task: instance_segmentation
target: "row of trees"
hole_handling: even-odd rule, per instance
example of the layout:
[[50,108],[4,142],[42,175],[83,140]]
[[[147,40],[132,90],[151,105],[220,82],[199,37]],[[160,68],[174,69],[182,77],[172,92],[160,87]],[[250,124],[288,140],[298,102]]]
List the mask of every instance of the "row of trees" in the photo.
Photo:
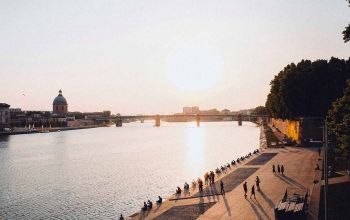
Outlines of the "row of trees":
[[350,59],[346,60],[332,57],[329,61],[325,60],[317,60],[313,62],[309,60],[303,60],[297,64],[292,63],[292,64],[286,66],[270,83],[271,89],[266,102],[266,107],[269,113],[272,117],[284,119],[294,119],[298,117],[325,117],[331,105],[337,98],[341,96],[346,85],[346,80],[350,78]]
[[342,157],[350,160],[350,67],[350,58],[347,60],[334,58],[332,57],[329,61],[325,60],[319,60],[312,62],[308,60],[303,60],[297,64],[292,63],[279,72],[271,82],[271,89],[266,102],[266,109],[271,117],[284,119],[295,119],[301,117],[319,117],[326,118],[330,133],[335,143],[334,155]]
[[254,108],[252,112],[252,114],[259,115],[268,115],[268,112],[265,106],[259,106],[255,108]]

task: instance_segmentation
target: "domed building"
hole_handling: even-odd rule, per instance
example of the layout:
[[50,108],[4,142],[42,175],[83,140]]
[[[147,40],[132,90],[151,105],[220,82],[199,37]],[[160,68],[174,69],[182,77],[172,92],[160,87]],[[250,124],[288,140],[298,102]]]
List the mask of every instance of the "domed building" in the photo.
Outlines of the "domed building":
[[62,90],[59,90],[59,92],[58,96],[54,99],[53,104],[53,113],[56,114],[61,115],[65,115],[68,111],[68,105],[67,101],[63,95],[62,94]]

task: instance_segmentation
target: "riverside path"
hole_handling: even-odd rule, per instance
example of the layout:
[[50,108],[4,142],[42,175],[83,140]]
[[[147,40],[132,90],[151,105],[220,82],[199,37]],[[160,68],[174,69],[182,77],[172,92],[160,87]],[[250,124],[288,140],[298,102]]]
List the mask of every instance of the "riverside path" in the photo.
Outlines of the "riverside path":
[[[197,188],[188,194],[177,197],[173,194],[160,207],[154,206],[151,211],[137,213],[131,216],[131,219],[232,219],[274,219],[274,208],[278,201],[282,198],[287,187],[299,188],[308,190],[311,195],[309,198],[309,206],[315,207],[310,211],[309,219],[318,219],[318,212],[319,196],[312,196],[312,193],[319,194],[318,186],[321,182],[314,184],[314,179],[320,179],[319,171],[315,170],[316,164],[322,165],[322,161],[319,157],[316,148],[288,147],[283,148],[268,149],[238,165],[233,167],[225,174],[215,181],[222,179],[225,184],[226,196],[222,196],[216,188],[212,189],[204,189],[203,193],[199,194]],[[261,191],[256,191],[256,199],[249,199],[251,185],[255,183],[255,177],[259,175]],[[285,168],[284,175],[272,174],[272,164],[283,164]],[[248,184],[248,196],[246,200],[242,186],[245,180]]]

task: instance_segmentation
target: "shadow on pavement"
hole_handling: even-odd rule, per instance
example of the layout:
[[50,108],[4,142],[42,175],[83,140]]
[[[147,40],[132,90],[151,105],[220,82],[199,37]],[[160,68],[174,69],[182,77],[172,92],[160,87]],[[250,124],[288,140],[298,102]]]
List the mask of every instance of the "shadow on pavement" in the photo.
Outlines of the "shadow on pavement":
[[257,192],[262,196],[262,197],[268,204],[270,207],[271,208],[273,209],[275,206],[275,205],[271,199],[262,191],[261,190]]

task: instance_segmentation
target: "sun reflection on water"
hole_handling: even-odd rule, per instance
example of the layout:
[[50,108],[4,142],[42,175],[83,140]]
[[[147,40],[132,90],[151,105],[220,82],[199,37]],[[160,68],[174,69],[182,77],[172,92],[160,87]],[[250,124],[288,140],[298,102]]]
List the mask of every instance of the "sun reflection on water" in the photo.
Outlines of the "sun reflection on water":
[[204,150],[206,146],[205,139],[205,130],[201,128],[197,128],[195,124],[196,123],[190,123],[186,129],[186,138],[187,160],[187,164],[189,164],[189,169],[197,176],[202,176],[201,169],[201,168],[204,164],[205,158]]

